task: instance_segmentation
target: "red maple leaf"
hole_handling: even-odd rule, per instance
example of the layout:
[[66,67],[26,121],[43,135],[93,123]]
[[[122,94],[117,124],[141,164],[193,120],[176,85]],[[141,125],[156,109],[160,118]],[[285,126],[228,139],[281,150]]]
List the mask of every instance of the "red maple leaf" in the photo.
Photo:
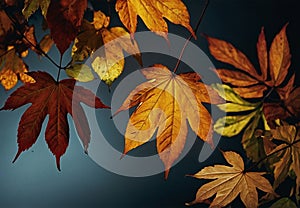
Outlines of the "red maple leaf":
[[19,148],[14,160],[15,161],[22,152],[30,148],[36,141],[39,135],[46,116],[49,115],[49,120],[46,129],[45,138],[49,148],[56,158],[57,167],[60,171],[60,158],[66,151],[69,140],[69,127],[67,117],[68,112],[72,116],[79,136],[86,151],[90,140],[90,130],[87,118],[81,105],[83,103],[94,108],[110,108],[103,104],[99,98],[94,95],[91,91],[79,86],[75,86],[76,81],[72,79],[68,79],[57,82],[46,72],[32,72],[28,74],[36,80],[36,83],[30,84],[26,84],[15,91],[7,100],[4,106],[1,110],[14,110],[26,104],[30,103],[32,104],[24,113],[21,118],[18,129],[18,144]]

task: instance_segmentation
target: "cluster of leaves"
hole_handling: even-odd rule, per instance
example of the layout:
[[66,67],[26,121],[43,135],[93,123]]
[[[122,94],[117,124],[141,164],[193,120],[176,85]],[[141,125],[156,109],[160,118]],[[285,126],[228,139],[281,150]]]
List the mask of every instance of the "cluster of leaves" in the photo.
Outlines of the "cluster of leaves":
[[[298,202],[300,190],[300,160],[299,143],[300,137],[298,121],[300,114],[300,87],[295,86],[295,74],[291,69],[291,56],[285,25],[274,39],[268,52],[263,28],[258,38],[257,49],[260,70],[256,70],[246,55],[229,43],[207,36],[210,52],[217,60],[233,66],[233,69],[217,69],[218,75],[226,85],[215,84],[208,86],[202,82],[199,74],[195,73],[176,74],[178,64],[172,72],[166,65],[156,63],[140,71],[147,80],[134,89],[115,114],[133,107],[137,106],[129,119],[125,135],[124,155],[130,151],[148,142],[156,132],[156,149],[165,167],[165,177],[167,178],[172,165],[182,152],[187,138],[188,125],[205,142],[213,148],[213,131],[230,138],[242,133],[241,142],[248,158],[255,162],[252,167],[246,169],[240,155],[232,151],[222,152],[230,166],[218,165],[204,168],[193,176],[200,179],[216,179],[200,187],[194,201],[188,204],[209,203],[211,207],[223,207],[228,205],[239,195],[246,207],[255,207],[259,206],[258,188],[268,194],[261,198],[266,202],[277,198],[276,189],[289,177],[295,180],[295,186],[290,195],[275,202],[271,207],[297,207],[291,199]],[[125,67],[124,52],[132,56],[142,65],[142,60],[138,44],[134,39],[139,16],[148,29],[168,40],[168,28],[166,20],[184,26],[191,34],[189,38],[196,37],[198,26],[195,32],[190,25],[190,16],[186,7],[181,0],[116,0],[115,9],[124,27],[110,26],[110,17],[100,11],[92,11],[92,18],[84,18],[88,5],[88,0],[5,0],[0,3],[0,82],[6,90],[12,89],[20,79],[25,84],[12,93],[1,110],[14,110],[26,104],[31,103],[21,118],[18,129],[18,143],[19,147],[15,160],[35,143],[40,133],[45,117],[49,115],[45,138],[50,150],[56,158],[57,168],[60,169],[60,157],[66,152],[69,138],[69,125],[67,119],[67,113],[72,116],[78,134],[87,153],[91,132],[81,102],[93,108],[110,108],[89,90],[75,85],[76,81],[85,82],[100,79],[110,86],[120,75]],[[37,55],[45,57],[51,61],[58,70],[58,75],[56,80],[46,72],[30,72],[23,59],[28,54],[28,50],[34,51]],[[31,16],[39,10],[50,32],[38,42],[35,36],[35,28],[28,23]],[[216,104],[227,115],[214,122],[205,104]],[[273,174],[273,185],[263,176],[264,172],[252,172],[253,167],[261,167],[261,163],[265,165],[267,171]],[[61,56],[59,65],[47,54],[54,42]],[[71,61],[65,67],[61,65],[64,53],[71,47]],[[65,70],[70,79],[59,80],[61,70]],[[216,195],[212,202],[209,199]]]
[[[248,158],[255,162],[255,166],[260,167],[262,163],[274,175],[273,190],[261,176],[247,175],[252,174],[245,171],[240,157],[236,153],[228,152],[223,153],[225,158],[233,167],[222,166],[206,167],[193,177],[208,179],[218,179],[205,185],[199,189],[196,199],[193,203],[202,202],[216,194],[218,194],[210,206],[227,206],[240,193],[241,199],[246,207],[258,207],[257,191],[253,187],[259,188],[268,194],[262,198],[262,202],[267,202],[274,199],[277,195],[273,192],[289,176],[297,182],[291,192],[290,197],[294,196],[298,204],[300,197],[300,181],[298,177],[300,173],[299,130],[298,126],[300,111],[299,107],[300,101],[300,87],[295,85],[295,74],[290,70],[291,56],[286,31],[286,24],[274,39],[268,52],[263,28],[258,38],[257,49],[260,71],[256,70],[245,54],[228,42],[207,36],[210,52],[217,60],[233,66],[233,69],[217,69],[218,74],[222,81],[228,85],[216,84],[212,86],[227,103],[217,105],[221,110],[227,112],[226,116],[217,120],[213,129],[224,137],[232,137],[242,133],[241,142]],[[283,203],[288,207],[297,207],[290,199],[284,198],[275,203],[272,207],[282,207]]]

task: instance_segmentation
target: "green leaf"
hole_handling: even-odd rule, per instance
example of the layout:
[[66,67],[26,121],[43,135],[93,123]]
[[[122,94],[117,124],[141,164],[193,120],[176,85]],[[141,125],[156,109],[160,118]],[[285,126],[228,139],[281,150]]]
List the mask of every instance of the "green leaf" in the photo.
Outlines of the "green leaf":
[[297,208],[297,205],[290,199],[286,197],[284,198],[282,198],[274,203],[270,208]]
[[67,75],[81,82],[88,82],[94,80],[94,76],[92,72],[90,67],[84,64],[75,64],[70,67],[71,68],[66,69],[66,71]]
[[257,110],[252,120],[245,130],[243,135],[242,138],[242,144],[245,151],[246,151],[247,157],[251,159],[255,162],[259,161],[261,158],[265,157],[265,154],[263,142],[261,138],[259,138],[255,137],[255,132],[259,124],[259,122],[262,116],[262,112],[261,110]]
[[26,19],[27,19],[33,14],[41,7],[42,15],[46,18],[47,11],[51,0],[25,0],[24,5],[23,13]]
[[217,91],[220,96],[227,101],[237,104],[239,104],[243,106],[250,106],[254,107],[258,105],[258,103],[254,103],[254,104],[247,101],[246,101],[242,98],[236,93],[234,91],[230,86],[221,84],[212,84],[212,88],[216,91]]
[[249,114],[245,115],[230,116],[226,116],[222,118],[218,119],[214,126],[214,130],[218,133],[222,135],[227,137],[231,137],[236,135],[240,133],[257,113],[258,112],[254,111]]

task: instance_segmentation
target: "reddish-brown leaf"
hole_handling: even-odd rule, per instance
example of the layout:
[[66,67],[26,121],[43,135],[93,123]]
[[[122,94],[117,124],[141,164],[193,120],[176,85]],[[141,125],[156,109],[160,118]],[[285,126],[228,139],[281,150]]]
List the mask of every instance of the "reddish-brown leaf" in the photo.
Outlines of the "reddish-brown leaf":
[[25,112],[22,116],[18,129],[18,144],[19,148],[14,161],[15,161],[22,152],[28,149],[36,142],[37,138],[40,133],[43,122],[48,114],[49,116],[49,120],[46,129],[45,138],[49,148],[56,158],[57,167],[60,171],[60,158],[65,152],[67,148],[69,139],[69,127],[67,119],[68,112],[72,116],[79,136],[86,150],[87,150],[90,139],[90,130],[87,119],[80,103],[83,103],[91,107],[98,108],[109,108],[103,104],[99,98],[94,95],[91,91],[79,86],[75,86],[75,80],[71,79],[62,80],[58,83],[48,74],[44,72],[33,72],[29,73],[36,81],[36,83],[30,84],[26,84],[18,89],[10,96],[1,110],[14,110],[26,104],[30,103],[32,104]]
[[76,37],[83,18],[84,12],[87,7],[87,0],[52,0],[49,6],[47,14],[47,22],[51,32],[51,35],[53,39],[61,54],[63,54],[69,47],[71,43]]
[[[264,28],[262,28],[257,44],[257,51],[261,74],[259,75],[253,65],[245,55],[231,44],[225,41],[210,37],[207,37],[211,54],[218,60],[236,67],[236,70],[218,69],[218,74],[223,81],[233,86],[234,90],[241,96],[245,98],[260,98],[264,96],[266,90],[276,87],[276,89],[282,99],[283,97],[293,89],[294,75],[292,76],[292,80],[288,82],[285,86],[280,86],[286,78],[291,63],[289,58],[291,58],[288,40],[286,34],[286,30],[287,24],[282,29],[276,36],[274,39],[268,55],[267,44],[265,38]],[[271,80],[267,80],[270,73]]]
[[288,111],[294,115],[295,117],[299,118],[300,116],[300,87],[297,87],[291,92],[289,96],[285,102],[285,104],[287,107]]

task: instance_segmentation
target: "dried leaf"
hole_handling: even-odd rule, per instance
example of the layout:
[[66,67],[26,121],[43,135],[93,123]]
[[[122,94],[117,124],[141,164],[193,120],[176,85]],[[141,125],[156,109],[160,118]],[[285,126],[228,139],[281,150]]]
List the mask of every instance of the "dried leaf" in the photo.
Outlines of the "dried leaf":
[[247,207],[258,207],[258,194],[256,189],[259,189],[263,191],[268,193],[275,194],[273,190],[271,185],[267,179],[261,176],[266,173],[260,172],[245,172],[244,163],[240,155],[234,152],[229,151],[227,152],[223,152],[223,155],[230,166],[220,165],[209,166],[204,168],[193,176],[194,177],[200,179],[217,179],[204,185],[198,190],[195,200],[187,205],[192,205],[198,203],[203,203],[203,201],[210,198],[215,195],[216,196],[210,205],[210,207],[224,207],[231,203],[239,194],[243,204]]
[[279,145],[268,155],[274,154],[280,159],[274,165],[274,177],[275,179],[273,187],[277,188],[279,184],[280,184],[285,180],[291,170],[294,172],[296,177],[296,196],[299,196],[300,192],[300,153],[300,134],[296,127],[292,125],[285,124],[274,129],[271,129],[271,132],[274,139],[283,143]]
[[85,115],[82,107],[80,103],[83,103],[91,107],[98,108],[107,108],[98,97],[97,97],[90,91],[79,86],[75,86],[75,80],[71,79],[63,80],[58,83],[48,74],[44,72],[33,72],[29,74],[37,81],[33,84],[27,84],[19,88],[10,96],[1,110],[14,110],[31,102],[31,104],[22,116],[18,129],[18,144],[19,148],[14,161],[15,161],[22,152],[30,148],[36,141],[40,133],[42,125],[47,115],[49,115],[49,120],[46,129],[45,138],[49,148],[56,158],[57,167],[60,171],[60,158],[65,152],[67,148],[69,140],[69,128],[67,116],[68,112],[72,116],[79,136],[86,150],[87,150],[90,139],[90,129],[88,125],[88,121]]

